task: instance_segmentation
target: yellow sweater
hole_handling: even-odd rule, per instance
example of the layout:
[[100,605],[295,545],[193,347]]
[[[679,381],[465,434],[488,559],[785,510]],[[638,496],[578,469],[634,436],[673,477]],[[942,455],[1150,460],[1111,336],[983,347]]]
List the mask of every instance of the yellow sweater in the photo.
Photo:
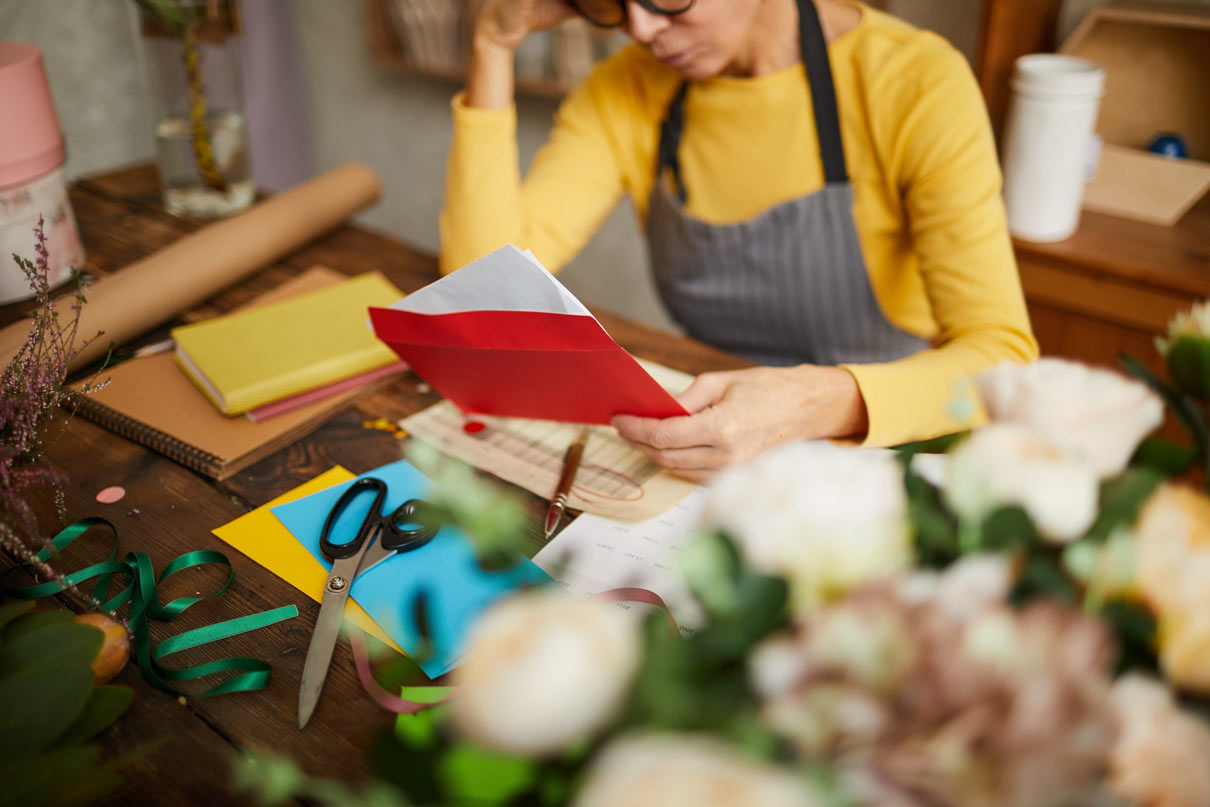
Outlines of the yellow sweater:
[[[829,44],[849,173],[855,189],[854,214],[874,294],[888,319],[900,328],[931,340],[933,348],[895,362],[845,366],[858,381],[869,415],[868,445],[889,445],[944,434],[972,425],[982,416],[980,407],[962,403],[970,375],[1004,360],[1029,361],[1037,356],[1006,226],[995,147],[981,95],[964,58],[939,37],[862,5],[862,23]],[[453,103],[454,129],[441,224],[443,273],[453,270],[509,242],[531,250],[553,272],[563,266],[588,240],[624,192],[631,197],[643,225],[653,184],[659,124],[681,76],[633,44],[603,62],[560,106],[549,141],[536,155],[523,183],[519,175],[515,111],[468,108],[458,96]],[[689,197],[687,213],[710,222],[733,223],[822,188],[823,176],[808,88],[802,64],[756,78],[717,77],[695,85],[687,96],[685,129],[679,154]]]

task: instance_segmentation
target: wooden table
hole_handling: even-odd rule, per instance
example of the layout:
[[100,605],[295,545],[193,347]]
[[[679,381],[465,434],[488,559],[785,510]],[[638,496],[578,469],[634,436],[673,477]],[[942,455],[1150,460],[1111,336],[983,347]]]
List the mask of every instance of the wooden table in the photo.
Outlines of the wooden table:
[[[401,444],[393,435],[361,426],[366,419],[404,417],[438,400],[417,390],[418,378],[409,375],[385,390],[368,395],[308,437],[219,484],[80,418],[75,418],[48,452],[48,463],[69,475],[65,490],[68,521],[98,514],[117,524],[121,550],[148,552],[158,572],[172,558],[194,549],[218,549],[230,558],[237,580],[226,596],[199,603],[170,625],[152,624],[153,642],[188,629],[294,603],[301,616],[268,628],[172,657],[171,666],[187,666],[220,657],[240,655],[263,658],[273,663],[272,681],[264,691],[207,698],[175,698],[146,686],[133,664],[115,679],[136,689],[136,702],[101,739],[107,759],[160,737],[170,742],[123,771],[130,783],[121,804],[239,804],[227,788],[234,751],[252,746],[291,756],[310,775],[358,781],[368,773],[367,751],[374,737],[393,723],[362,691],[346,643],[339,644],[318,710],[305,732],[297,728],[297,698],[303,662],[319,607],[310,599],[212,536],[210,531],[339,464],[358,474],[401,457]],[[79,181],[70,194],[88,256],[87,272],[100,277],[170,243],[203,224],[166,214],[160,203],[156,174],[150,166],[138,166]],[[378,269],[400,288],[411,291],[437,278],[435,258],[365,228],[344,226],[181,317],[189,320],[224,312],[317,263],[350,274]],[[633,353],[691,372],[744,366],[743,361],[690,340],[597,311],[608,332]],[[217,570],[204,571],[163,593],[163,599],[213,590],[223,581]],[[109,550],[99,540],[64,554],[61,572],[100,561]],[[50,488],[39,488],[32,498],[47,534],[57,528]],[[124,486],[128,495],[117,504],[98,504],[95,493],[110,485]],[[538,547],[542,501],[529,494],[533,547]],[[24,305],[0,307],[0,326],[23,314]],[[0,555],[0,568],[12,565],[14,559]],[[164,329],[146,339],[164,338]]]

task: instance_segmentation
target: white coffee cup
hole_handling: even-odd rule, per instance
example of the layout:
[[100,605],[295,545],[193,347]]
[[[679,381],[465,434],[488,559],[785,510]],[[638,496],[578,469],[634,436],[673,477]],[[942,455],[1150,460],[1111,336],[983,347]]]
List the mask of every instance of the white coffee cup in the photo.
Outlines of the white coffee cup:
[[1033,54],[1017,59],[1011,83],[1012,93],[1003,141],[1004,193],[1010,231],[1015,237],[1038,242],[1057,242],[1071,237],[1078,225],[1084,186],[1089,174],[1089,158],[1095,145],[1094,131],[1105,81],[1105,71],[1093,62],[1057,54]]

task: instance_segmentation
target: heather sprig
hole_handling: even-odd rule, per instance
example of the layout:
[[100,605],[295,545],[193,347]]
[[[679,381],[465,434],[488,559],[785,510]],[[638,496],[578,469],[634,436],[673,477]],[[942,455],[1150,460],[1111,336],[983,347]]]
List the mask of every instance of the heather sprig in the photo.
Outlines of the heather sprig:
[[[41,485],[51,485],[60,519],[66,515],[62,489],[67,477],[59,470],[40,464],[49,443],[49,425],[61,408],[70,411],[79,397],[105,386],[94,379],[74,389],[66,385],[69,362],[98,335],[76,343],[80,314],[86,301],[80,273],[74,276],[75,292],[65,313],[59,310],[61,301],[52,297],[49,276],[49,254],[41,216],[34,230],[34,261],[13,254],[34,293],[34,313],[27,338],[0,375],[0,545],[21,559],[31,560],[47,541],[41,535],[35,512],[24,496],[28,489]],[[44,564],[37,564],[42,573],[51,577],[57,576]]]

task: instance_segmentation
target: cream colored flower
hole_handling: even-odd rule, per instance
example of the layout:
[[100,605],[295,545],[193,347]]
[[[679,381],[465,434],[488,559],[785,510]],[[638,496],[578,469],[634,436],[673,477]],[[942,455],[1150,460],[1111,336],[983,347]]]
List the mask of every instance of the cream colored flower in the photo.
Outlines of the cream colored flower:
[[1127,675],[1115,684],[1112,695],[1112,705],[1119,724],[1119,734],[1110,758],[1109,785],[1116,794],[1136,804],[1152,807],[1210,807],[1210,731],[1200,720],[1182,711],[1174,701],[1171,692],[1158,682],[1135,675]]
[[1159,612],[1159,645],[1161,664],[1166,676],[1180,687],[1210,694],[1210,499],[1191,489],[1167,484],[1148,501],[1136,525],[1138,566],[1138,585],[1141,596]]
[[1142,438],[1159,426],[1163,418],[1163,403],[1143,384],[1113,372],[1059,359],[1048,358],[1029,365],[1003,363],[977,377],[976,381],[992,422],[1019,424],[1038,438],[1055,446],[1066,456],[1087,463],[1101,479],[1121,472]]
[[1188,312],[1179,312],[1170,322],[1168,326],[1168,338],[1171,343],[1183,336],[1188,336],[1201,339],[1210,337],[1210,301],[1195,304]]
[[620,707],[639,662],[641,647],[637,624],[633,617],[611,604],[589,600],[573,601],[561,591],[551,589],[511,597],[490,609],[476,625],[469,640],[467,661],[454,672],[455,695],[450,710],[458,729],[471,739],[492,749],[529,754],[555,753],[598,730]]
[[808,442],[776,449],[721,475],[709,491],[703,519],[705,527],[721,529],[738,541],[748,561],[763,571],[788,577],[797,608],[809,608],[822,600],[844,592],[865,581],[899,571],[910,564],[911,536],[902,472],[890,453],[841,448],[826,442]]
[[571,807],[742,807],[811,807],[825,804],[811,793],[803,779],[786,770],[744,758],[737,750],[713,738],[688,735],[652,735],[622,738],[607,747],[591,768],[588,780]]
[[1066,456],[1051,443],[1037,437],[1025,427],[1013,424],[993,424],[976,431],[951,452],[944,491],[946,499],[961,519],[978,524],[990,513],[1001,506],[1018,505],[1024,509],[1042,535],[1055,542],[1069,542],[1083,535],[1094,521],[1098,510],[1099,482],[1096,472],[1085,463]]

